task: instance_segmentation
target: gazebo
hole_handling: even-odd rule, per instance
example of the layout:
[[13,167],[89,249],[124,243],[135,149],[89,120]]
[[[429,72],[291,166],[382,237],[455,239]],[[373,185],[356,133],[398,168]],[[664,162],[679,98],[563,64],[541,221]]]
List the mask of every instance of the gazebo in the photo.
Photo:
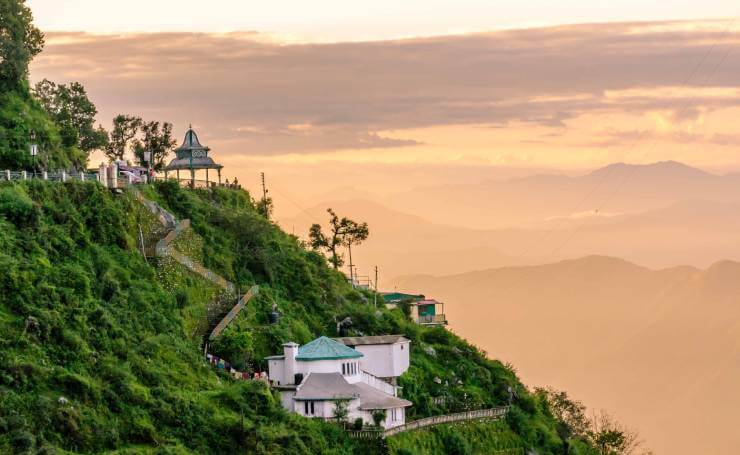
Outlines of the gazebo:
[[202,145],[199,141],[196,132],[190,126],[186,134],[182,145],[175,150],[176,156],[164,169],[166,179],[170,171],[175,171],[177,174],[177,179],[180,180],[180,170],[190,170],[191,187],[195,188],[195,174],[196,170],[205,170],[206,186],[208,186],[209,178],[208,172],[210,168],[217,170],[218,176],[218,183],[221,184],[221,170],[223,166],[214,162],[208,155],[210,148]]

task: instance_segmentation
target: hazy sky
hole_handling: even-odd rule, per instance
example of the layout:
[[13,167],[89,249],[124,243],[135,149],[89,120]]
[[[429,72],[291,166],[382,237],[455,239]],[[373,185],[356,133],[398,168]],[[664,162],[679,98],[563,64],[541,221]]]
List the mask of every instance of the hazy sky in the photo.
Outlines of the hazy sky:
[[533,0],[528,1],[514,0],[376,0],[363,2],[339,0],[277,0],[267,1],[221,0],[208,2],[200,0],[29,0],[39,25],[46,30],[101,32],[120,31],[141,31],[146,32],[169,31],[217,32],[250,30],[276,34],[284,38],[304,40],[335,41],[378,39],[486,31],[495,29],[589,22],[652,20],[699,19],[733,17],[740,12],[737,0]]
[[179,139],[191,122],[217,159],[227,166],[226,174],[253,178],[262,170],[313,176],[316,166],[337,171],[322,180],[340,183],[348,166],[384,166],[403,177],[409,167],[453,166],[465,172],[477,167],[589,169],[619,161],[640,162],[675,160],[714,170],[740,169],[740,135],[736,127],[740,112],[740,21],[734,20],[740,6],[730,1],[512,1],[402,2],[386,0],[359,2],[130,1],[126,2],[29,0],[39,26],[47,32],[47,46],[31,67],[31,80],[81,81],[100,110],[99,121],[107,126],[116,113],[132,113],[148,119],[173,122]]

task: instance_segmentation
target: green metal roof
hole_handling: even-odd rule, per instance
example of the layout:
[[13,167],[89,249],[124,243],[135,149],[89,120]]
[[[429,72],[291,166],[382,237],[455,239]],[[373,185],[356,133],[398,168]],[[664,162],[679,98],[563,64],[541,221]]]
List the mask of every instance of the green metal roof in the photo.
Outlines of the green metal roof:
[[304,361],[327,360],[358,358],[363,357],[363,354],[336,341],[324,336],[323,336],[299,347],[296,359]]
[[419,295],[409,294],[398,292],[389,292],[385,293],[380,293],[386,302],[395,302],[407,300],[415,301],[424,299],[424,295]]

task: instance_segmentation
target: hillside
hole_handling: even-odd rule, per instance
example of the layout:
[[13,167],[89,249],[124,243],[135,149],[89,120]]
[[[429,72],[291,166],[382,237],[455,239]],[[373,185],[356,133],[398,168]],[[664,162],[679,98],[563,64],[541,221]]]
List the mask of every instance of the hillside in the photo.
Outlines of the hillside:
[[[282,409],[278,399],[261,381],[237,381],[210,368],[202,357],[201,327],[206,306],[218,293],[208,282],[172,263],[145,260],[139,252],[140,232],[148,245],[162,235],[161,228],[130,192],[115,196],[95,183],[50,183],[35,181],[20,184],[0,183],[0,360],[0,453],[53,452],[55,448],[73,452],[162,453],[232,453],[238,450],[254,453],[420,453],[413,438],[399,436],[384,442],[351,440],[338,426],[289,414]],[[192,220],[192,232],[179,247],[243,289],[259,283],[260,295],[213,346],[214,352],[238,365],[259,368],[264,355],[273,354],[287,339],[302,343],[320,335],[333,335],[337,319],[352,317],[354,334],[403,333],[413,341],[411,368],[400,380],[406,398],[414,402],[409,419],[506,404],[510,385],[518,396],[506,420],[450,436],[442,427],[432,430],[426,446],[438,452],[473,453],[482,447],[558,454],[564,445],[542,396],[528,392],[508,366],[485,357],[482,352],[446,330],[424,329],[411,323],[400,310],[373,309],[368,298],[349,287],[342,276],[328,268],[324,259],[258,215],[248,194],[239,190],[187,191],[170,182],[142,188],[146,197],[159,202],[179,218]],[[267,313],[275,302],[283,316],[277,325],[267,324]],[[590,453],[584,444],[571,439],[572,451]],[[442,406],[432,402],[435,395],[447,398]]]
[[740,263],[725,261],[702,270],[687,266],[653,270],[614,258],[593,256],[538,266],[499,268],[442,277],[420,276],[399,279],[396,284],[401,289],[413,292],[421,289],[446,301],[446,310],[455,332],[462,333],[493,355],[511,361],[528,383],[565,386],[588,405],[605,408],[621,419],[637,426],[656,453],[687,454],[704,453],[733,454],[740,442],[734,429],[734,413],[740,403],[740,393],[735,385],[740,379],[738,334],[740,330]]

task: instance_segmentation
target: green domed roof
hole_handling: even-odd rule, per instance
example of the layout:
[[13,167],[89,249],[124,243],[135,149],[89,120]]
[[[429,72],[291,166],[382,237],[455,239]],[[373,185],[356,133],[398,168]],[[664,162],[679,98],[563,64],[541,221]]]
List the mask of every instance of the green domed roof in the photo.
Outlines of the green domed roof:
[[324,336],[323,336],[299,347],[296,359],[304,361],[324,360],[347,359],[363,357],[363,354],[336,341]]

